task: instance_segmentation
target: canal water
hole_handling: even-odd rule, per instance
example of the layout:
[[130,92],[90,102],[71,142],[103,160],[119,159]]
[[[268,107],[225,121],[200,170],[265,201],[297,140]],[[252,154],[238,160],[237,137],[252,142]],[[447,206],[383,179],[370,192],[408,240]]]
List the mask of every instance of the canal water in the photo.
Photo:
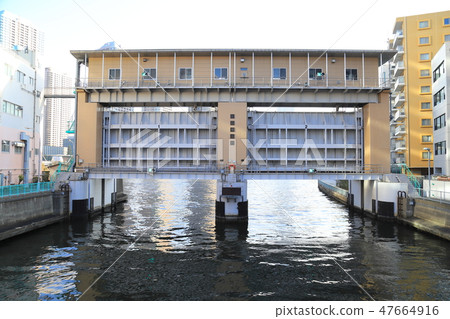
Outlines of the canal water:
[[105,212],[90,220],[60,223],[0,243],[0,300],[346,300],[450,300],[450,243],[404,226],[376,221],[353,212],[319,192],[316,181],[248,181],[249,218],[248,225],[216,227],[214,215],[216,182],[200,180],[127,180],[124,185],[130,199],[112,212]]

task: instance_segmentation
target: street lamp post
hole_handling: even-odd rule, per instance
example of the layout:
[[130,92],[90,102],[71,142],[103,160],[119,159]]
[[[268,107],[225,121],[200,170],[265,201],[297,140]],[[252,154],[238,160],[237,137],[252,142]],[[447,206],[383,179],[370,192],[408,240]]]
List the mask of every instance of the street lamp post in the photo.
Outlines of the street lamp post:
[[430,197],[431,191],[431,180],[430,167],[431,153],[431,149],[429,148],[424,148],[428,153],[428,185],[429,183],[428,197]]

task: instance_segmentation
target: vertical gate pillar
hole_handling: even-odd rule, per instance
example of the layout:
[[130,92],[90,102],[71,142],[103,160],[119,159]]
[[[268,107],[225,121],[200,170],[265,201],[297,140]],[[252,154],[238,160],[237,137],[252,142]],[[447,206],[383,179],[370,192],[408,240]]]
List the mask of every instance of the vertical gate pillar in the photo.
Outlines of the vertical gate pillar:
[[221,179],[217,181],[216,215],[216,222],[248,222],[248,211],[247,188],[247,181],[243,179],[243,175],[229,172],[221,174]]

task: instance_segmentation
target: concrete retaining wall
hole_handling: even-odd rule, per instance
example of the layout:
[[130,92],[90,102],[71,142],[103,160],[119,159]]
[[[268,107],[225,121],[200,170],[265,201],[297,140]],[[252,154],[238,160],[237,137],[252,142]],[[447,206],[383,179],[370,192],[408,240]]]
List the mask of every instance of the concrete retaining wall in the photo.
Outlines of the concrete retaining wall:
[[444,227],[450,227],[450,204],[426,199],[417,198],[415,201],[416,202],[414,210],[414,217],[430,221]]
[[319,180],[318,183],[319,190],[336,200],[342,203],[347,204],[348,193],[347,191]]
[[27,232],[50,224],[68,217],[68,207],[67,194],[60,192],[44,192],[22,195],[8,197],[0,200],[0,240],[1,240]]
[[[407,185],[400,183],[368,182],[356,181],[351,181],[350,185],[351,193],[329,184],[319,181],[319,190],[336,200],[343,203],[347,203],[347,195],[350,199],[350,205],[353,201],[353,206],[377,218],[391,219],[406,224],[424,232],[435,235],[444,239],[450,240],[450,203],[441,202],[423,198],[416,198],[415,203],[413,216],[409,217],[398,215],[397,199],[398,191],[407,191]],[[393,213],[392,218],[383,211],[386,208]]]

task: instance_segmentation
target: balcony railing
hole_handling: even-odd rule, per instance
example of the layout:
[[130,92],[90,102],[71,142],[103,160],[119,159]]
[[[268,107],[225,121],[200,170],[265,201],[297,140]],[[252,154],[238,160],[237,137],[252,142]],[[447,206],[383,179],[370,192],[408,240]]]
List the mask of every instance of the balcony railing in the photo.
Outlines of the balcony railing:
[[393,43],[393,47],[397,47],[398,45],[402,43],[403,39],[403,33],[402,31],[398,31],[394,36]]
[[395,136],[405,135],[404,134],[406,133],[405,126],[403,125],[399,125],[399,126],[395,128]]
[[395,143],[395,152],[401,152],[406,150],[406,143],[404,141],[400,141]]
[[403,109],[400,109],[396,111],[393,119],[395,121],[403,120],[405,117],[405,113]]
[[404,76],[399,76],[401,77],[398,77],[395,83],[394,87],[394,91],[398,91],[402,90],[405,84],[404,80]]
[[389,87],[389,82],[385,83],[377,78],[359,78],[355,79],[337,78],[328,78],[324,76],[314,79],[308,79],[305,75],[304,77],[296,78],[275,79],[270,77],[240,77],[225,79],[219,79],[207,77],[195,77],[192,79],[174,79],[174,77],[159,77],[152,80],[132,78],[125,78],[114,80],[97,78],[81,79],[76,83],[77,88],[94,89],[114,89],[119,88],[123,89],[150,88],[186,88],[199,87],[206,88],[211,87],[216,88],[245,87],[257,87],[270,88],[274,87],[287,88],[327,87],[364,88],[385,88]]
[[404,105],[405,99],[405,95],[404,93],[400,93],[395,97],[394,102],[394,107],[397,108],[398,108]]
[[396,53],[393,59],[394,63],[397,63],[403,60],[404,52],[404,47],[400,45],[396,47],[397,53],[397,55]]
[[404,61],[399,61],[396,65],[394,71],[394,76],[397,77],[403,75],[405,67],[404,65]]

